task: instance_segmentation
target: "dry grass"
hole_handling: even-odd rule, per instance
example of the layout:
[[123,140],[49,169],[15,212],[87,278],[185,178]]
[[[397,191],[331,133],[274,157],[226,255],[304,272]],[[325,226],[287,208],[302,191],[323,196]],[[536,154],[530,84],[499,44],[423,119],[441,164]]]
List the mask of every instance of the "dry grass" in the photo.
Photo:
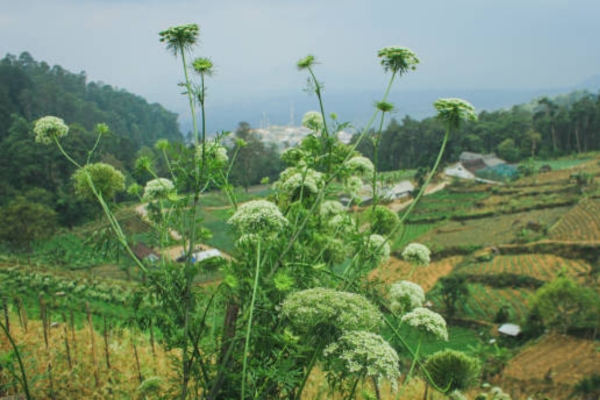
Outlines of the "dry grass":
[[[110,331],[108,341],[110,368],[107,367],[104,336],[94,331],[95,355],[92,350],[92,338],[89,327],[73,331],[61,323],[48,330],[48,347],[45,346],[43,329],[40,321],[29,321],[27,333],[18,324],[18,318],[12,318],[11,333],[20,350],[24,362],[32,397],[38,399],[54,398],[59,399],[73,399],[142,398],[138,390],[141,380],[156,376],[162,378],[157,392],[165,394],[173,375],[170,368],[169,358],[176,355],[167,353],[159,346],[155,346],[155,356],[148,339],[142,335],[132,333],[126,329],[114,329]],[[0,339],[0,354],[10,354],[12,350],[6,336],[2,335]],[[15,382],[7,369],[0,369],[0,385]],[[4,395],[23,393],[21,388],[12,386]],[[72,364],[69,366],[65,342],[67,337]],[[133,345],[135,341],[140,368],[138,369]],[[15,360],[14,366],[18,372],[18,367]]]
[[427,267],[414,266],[409,263],[392,256],[388,262],[372,271],[369,276],[372,279],[378,279],[386,283],[390,284],[400,280],[409,280],[422,286],[426,293],[437,283],[438,279],[449,274],[457,264],[461,263],[463,256],[454,256],[433,262]]

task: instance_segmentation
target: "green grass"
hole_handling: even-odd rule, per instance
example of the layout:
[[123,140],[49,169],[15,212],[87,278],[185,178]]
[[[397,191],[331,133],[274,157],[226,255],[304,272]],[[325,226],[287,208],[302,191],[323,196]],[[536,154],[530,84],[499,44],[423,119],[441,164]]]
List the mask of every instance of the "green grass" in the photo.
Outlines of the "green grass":
[[542,160],[534,162],[536,171],[537,169],[538,171],[540,167],[544,165],[549,165],[554,170],[559,170],[571,168],[590,161],[590,158],[585,158],[581,159],[566,159],[548,160],[546,161]]
[[[469,347],[479,340],[479,334],[473,330],[456,326],[448,326],[449,341],[447,342],[435,338],[427,337],[422,337],[421,347],[419,351],[420,355],[425,357],[438,351],[446,349],[452,349],[460,351],[467,351]],[[399,328],[399,332],[407,342],[414,346],[413,351],[416,350],[416,344],[418,343],[420,334],[417,330],[407,325],[404,325]],[[410,358],[408,351],[400,351],[400,356],[406,359]]]

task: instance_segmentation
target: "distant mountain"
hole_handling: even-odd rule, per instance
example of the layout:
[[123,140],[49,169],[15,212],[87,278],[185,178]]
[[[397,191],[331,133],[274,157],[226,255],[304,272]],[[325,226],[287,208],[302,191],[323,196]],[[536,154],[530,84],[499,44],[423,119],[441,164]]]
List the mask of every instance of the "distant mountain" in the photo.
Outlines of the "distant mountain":
[[[552,97],[576,90],[588,90],[595,94],[600,88],[600,75],[596,75],[572,87],[537,89],[449,89],[403,90],[392,91],[388,100],[395,104],[397,111],[394,117],[400,119],[407,115],[419,120],[434,115],[433,102],[441,97],[459,97],[470,101],[479,111],[484,110],[490,111],[528,103],[543,96]],[[212,107],[208,105],[207,119],[209,131],[234,130],[241,121],[248,122],[254,128],[263,128],[269,125],[299,125],[303,114],[307,111],[319,109],[316,98],[305,93],[297,93],[286,96],[277,96],[261,99],[253,98],[248,101],[233,103],[226,106]],[[336,113],[341,121],[349,121],[357,128],[364,127],[371,116],[374,102],[380,99],[382,92],[372,91],[328,91],[323,92],[326,113]],[[181,115],[179,119],[183,132],[189,131],[191,126],[190,118],[186,115]]]

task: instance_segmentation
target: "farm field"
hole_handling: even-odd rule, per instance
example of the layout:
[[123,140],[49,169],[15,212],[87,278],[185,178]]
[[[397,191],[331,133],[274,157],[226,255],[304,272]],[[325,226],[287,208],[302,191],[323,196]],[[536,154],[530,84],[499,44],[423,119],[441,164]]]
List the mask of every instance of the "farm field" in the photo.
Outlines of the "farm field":
[[419,266],[415,267],[411,264],[392,256],[389,261],[370,273],[369,277],[372,279],[378,279],[389,284],[402,280],[410,280],[422,286],[425,292],[429,291],[435,284],[439,278],[450,273],[455,266],[463,260],[462,256],[446,257],[441,260],[432,262],[429,266],[425,267]]
[[470,274],[494,274],[507,273],[532,277],[544,281],[549,281],[555,278],[561,273],[565,273],[573,279],[581,280],[583,275],[587,274],[591,267],[584,261],[567,259],[549,254],[524,254],[520,255],[495,256],[492,260],[484,262],[472,262],[467,264],[463,264],[455,271]]
[[[529,345],[516,356],[510,360],[504,372],[504,384],[510,387],[512,392],[519,394],[546,393],[550,392],[553,399],[567,399],[572,391],[573,385],[585,377],[597,373],[600,369],[600,355],[597,342],[558,334],[551,333],[546,335],[536,342]],[[546,379],[549,374],[550,379]]]
[[570,209],[566,207],[557,207],[526,212],[494,216],[485,218],[462,221],[449,221],[439,225],[422,236],[418,238],[419,242],[427,244],[434,249],[436,248],[458,247],[467,245],[472,246],[485,246],[510,243],[516,240],[517,236],[530,220],[544,226],[551,226]]
[[594,198],[586,198],[568,212],[563,217],[549,232],[549,237],[554,240],[575,241],[600,241],[600,199]]

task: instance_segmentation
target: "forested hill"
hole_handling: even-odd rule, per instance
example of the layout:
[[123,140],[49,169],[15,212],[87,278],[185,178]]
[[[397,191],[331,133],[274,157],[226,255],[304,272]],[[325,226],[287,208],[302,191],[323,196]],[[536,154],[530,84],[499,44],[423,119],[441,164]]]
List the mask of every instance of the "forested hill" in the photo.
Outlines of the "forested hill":
[[149,104],[145,99],[123,90],[118,90],[108,85],[92,82],[88,83],[85,73],[74,74],[58,66],[50,67],[47,63],[35,61],[29,53],[23,53],[18,57],[8,55],[0,61],[0,211],[5,207],[26,207],[32,202],[52,209],[61,225],[71,226],[93,216],[96,211],[74,196],[70,178],[75,168],[63,157],[55,146],[49,146],[34,142],[33,122],[42,116],[53,115],[61,118],[70,126],[69,135],[60,142],[79,163],[86,163],[88,156],[86,149],[93,148],[97,136],[94,130],[97,123],[106,123],[111,133],[104,135],[89,162],[105,162],[124,172],[130,182],[136,158],[143,154],[154,158],[153,147],[157,140],[182,141],[176,115],[157,104]]
[[[456,161],[461,152],[466,151],[481,153],[493,152],[507,161],[513,163],[524,161],[531,157],[546,159],[561,156],[600,150],[600,97],[596,94],[585,91],[579,91],[552,98],[544,97],[533,100],[529,104],[516,105],[508,109],[480,112],[478,121],[466,124],[451,135],[443,160],[448,163]],[[392,170],[428,167],[433,164],[439,144],[444,132],[443,126],[434,118],[426,118],[420,121],[407,116],[401,121],[392,120],[382,133],[379,142],[377,166],[379,170]],[[373,140],[363,140],[358,148],[363,154],[374,159]]]
[[11,124],[11,115],[17,115],[28,121],[32,121],[44,115],[54,115],[63,118],[68,125],[78,124],[84,129],[90,131],[98,123],[106,123],[117,137],[129,139],[136,148],[146,145],[151,146],[160,138],[179,141],[182,137],[177,122],[177,115],[167,110],[158,104],[149,104],[145,99],[123,90],[119,90],[102,83],[88,82],[84,72],[72,73],[57,65],[51,67],[43,61],[38,62],[29,53],[25,52],[17,57],[8,53],[0,62],[0,139],[7,137]]

